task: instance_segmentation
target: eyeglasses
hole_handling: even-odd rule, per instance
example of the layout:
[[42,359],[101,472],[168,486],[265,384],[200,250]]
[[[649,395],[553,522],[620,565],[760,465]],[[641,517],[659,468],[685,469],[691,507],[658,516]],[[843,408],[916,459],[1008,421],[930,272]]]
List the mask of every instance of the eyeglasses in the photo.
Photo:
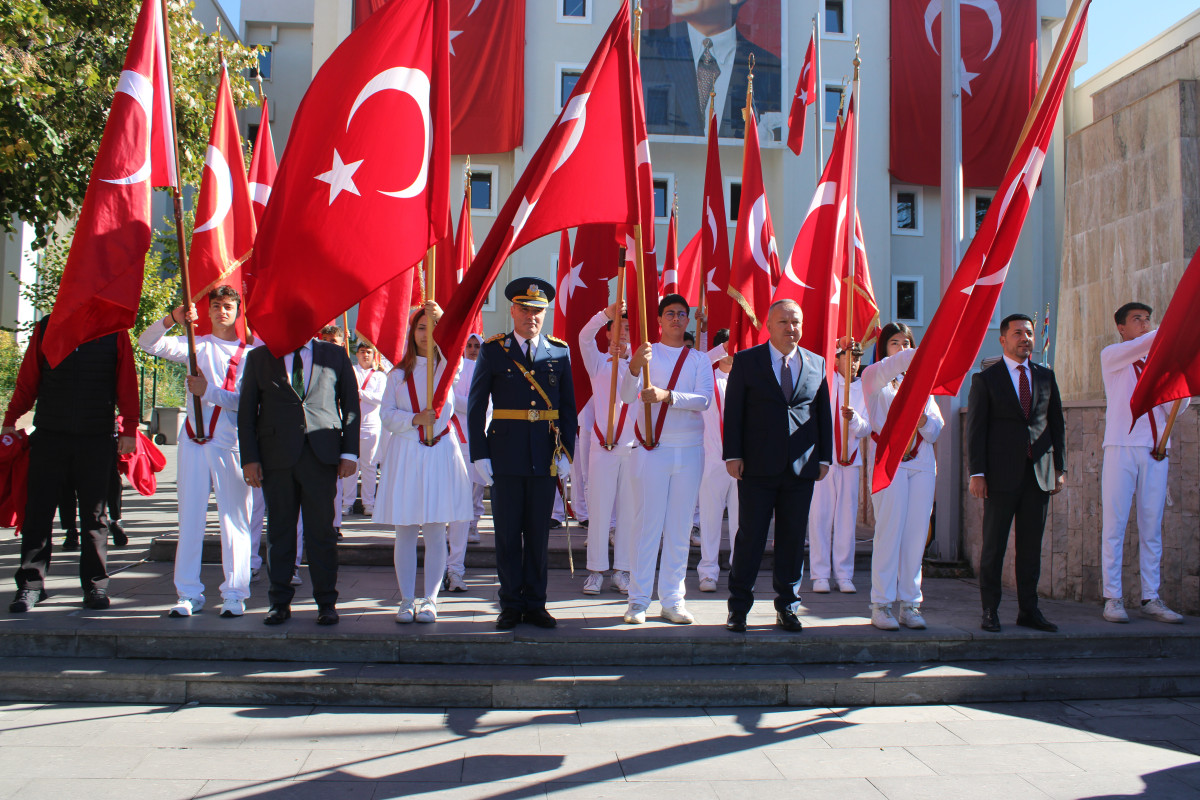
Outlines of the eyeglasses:
[[688,319],[690,312],[688,311],[673,311],[669,310],[663,312],[662,316],[667,319]]

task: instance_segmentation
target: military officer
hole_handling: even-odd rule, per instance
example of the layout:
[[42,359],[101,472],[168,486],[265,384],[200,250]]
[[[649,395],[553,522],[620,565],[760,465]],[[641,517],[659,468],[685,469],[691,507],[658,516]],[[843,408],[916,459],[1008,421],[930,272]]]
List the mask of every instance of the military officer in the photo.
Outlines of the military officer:
[[[506,289],[514,330],[488,339],[478,355],[468,399],[468,436],[471,460],[483,483],[492,485],[492,502],[501,611],[495,626],[506,631],[523,622],[550,629],[557,623],[546,609],[548,535],[557,482],[568,476],[575,445],[577,419],[567,342],[541,333],[546,310],[555,293],[552,284],[532,277],[513,280]],[[489,399],[493,405],[490,424],[486,421]]]

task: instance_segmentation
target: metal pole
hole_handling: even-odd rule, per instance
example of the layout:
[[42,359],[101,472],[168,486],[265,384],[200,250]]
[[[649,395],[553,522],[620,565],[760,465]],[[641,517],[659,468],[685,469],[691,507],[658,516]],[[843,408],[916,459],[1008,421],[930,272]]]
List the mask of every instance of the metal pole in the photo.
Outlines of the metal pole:
[[815,161],[814,185],[819,184],[823,170],[824,160],[823,132],[825,91],[822,74],[821,61],[821,3],[817,3],[817,11],[813,17],[813,37],[814,41],[815,75],[814,121],[816,146],[814,151]]

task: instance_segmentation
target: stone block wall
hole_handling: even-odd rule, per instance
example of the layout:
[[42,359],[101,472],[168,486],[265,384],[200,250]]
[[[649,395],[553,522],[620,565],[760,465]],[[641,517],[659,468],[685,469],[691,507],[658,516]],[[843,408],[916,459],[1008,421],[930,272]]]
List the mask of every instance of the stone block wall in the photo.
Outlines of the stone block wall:
[[[1042,546],[1042,566],[1039,594],[1044,597],[1102,604],[1100,543],[1102,520],[1101,474],[1105,420],[1103,402],[1073,402],[1065,404],[1068,474],[1065,489],[1051,500]],[[1169,498],[1163,520],[1163,549],[1160,594],[1168,605],[1184,613],[1200,614],[1200,415],[1194,405],[1178,417],[1169,458]],[[981,546],[983,502],[969,496],[968,477],[964,469],[961,485],[963,509],[963,538],[965,559],[977,571]],[[1132,513],[1125,537],[1123,587],[1127,605],[1136,606],[1141,600],[1136,513]],[[1011,537],[1004,567],[1004,585],[1009,590],[1016,591]],[[965,410],[959,421],[963,428],[964,464],[966,459]]]

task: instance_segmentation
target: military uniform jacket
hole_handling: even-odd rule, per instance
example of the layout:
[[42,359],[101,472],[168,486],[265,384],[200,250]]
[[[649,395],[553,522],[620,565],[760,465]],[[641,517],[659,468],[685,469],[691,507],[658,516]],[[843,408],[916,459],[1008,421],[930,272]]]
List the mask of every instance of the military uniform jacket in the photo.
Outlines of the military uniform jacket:
[[542,333],[529,365],[517,339],[512,332],[489,339],[482,345],[476,364],[468,397],[468,436],[471,460],[491,459],[494,474],[525,476],[548,476],[556,442],[550,423],[544,420],[512,419],[487,419],[489,398],[495,410],[545,411],[548,407],[541,395],[522,374],[518,364],[528,369],[559,413],[557,424],[565,450],[573,455],[577,430],[577,418],[568,345]]

